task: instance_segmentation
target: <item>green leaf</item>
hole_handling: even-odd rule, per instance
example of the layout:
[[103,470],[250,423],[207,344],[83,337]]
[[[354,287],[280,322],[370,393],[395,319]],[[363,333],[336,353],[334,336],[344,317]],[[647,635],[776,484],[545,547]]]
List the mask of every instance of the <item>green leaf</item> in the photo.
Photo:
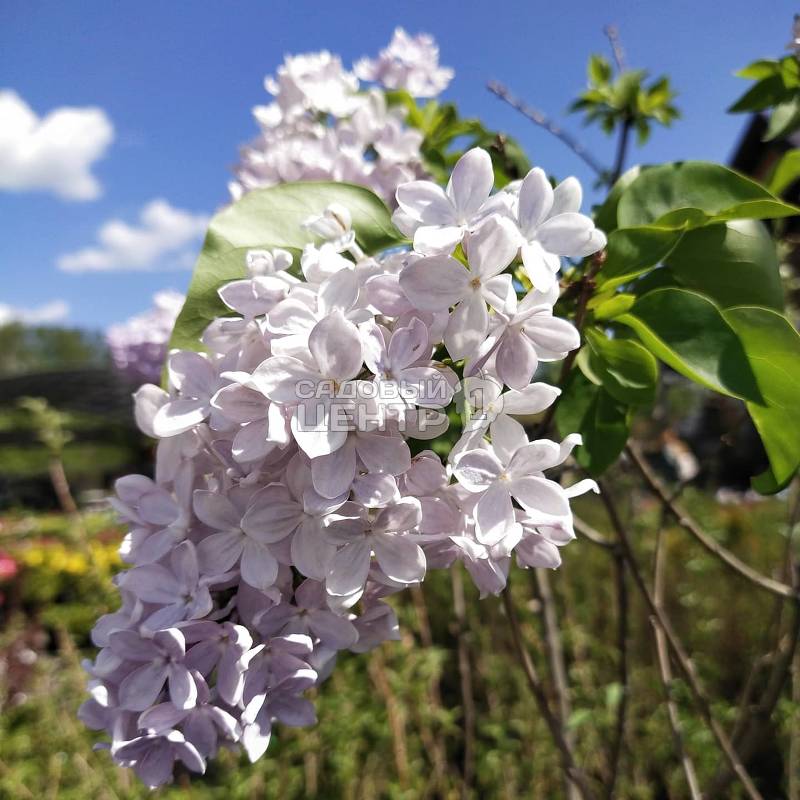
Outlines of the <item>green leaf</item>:
[[349,184],[316,182],[279,185],[252,191],[213,217],[194,271],[187,297],[172,334],[170,348],[201,350],[199,339],[205,328],[213,318],[231,313],[218,297],[217,290],[222,284],[245,276],[245,257],[248,249],[281,247],[298,253],[312,237],[301,225],[308,217],[321,213],[330,203],[339,202],[350,210],[358,243],[366,253],[372,254],[401,243],[404,239],[392,225],[389,211],[380,199],[366,188]]
[[748,79],[759,80],[774,75],[780,74],[781,67],[780,62],[773,60],[760,59],[741,69],[734,74],[738,77]]
[[787,136],[796,130],[800,125],[800,98],[795,97],[778,104],[774,108],[770,117],[767,130],[763,141],[768,141]]
[[599,378],[606,391],[619,402],[628,405],[648,405],[654,401],[658,377],[658,366],[655,358],[649,351],[637,342],[629,339],[610,339],[598,330],[589,328],[585,333],[590,353],[589,362],[592,370]]
[[629,313],[617,317],[615,321],[628,325],[634,330],[648,350],[678,372],[704,386],[718,392],[758,403],[764,402],[740,339],[715,304],[704,296],[684,289],[662,288],[649,292],[638,298]]
[[[771,475],[760,475],[753,484],[761,491],[776,491],[788,482],[800,466],[800,336],[786,317],[771,310],[757,307],[739,307],[727,310],[723,315],[739,337],[752,368],[763,399],[762,403],[747,402],[747,408],[760,435],[769,459]],[[770,486],[770,477],[775,484]]]
[[637,227],[655,223],[661,227],[697,227],[705,224],[739,218],[765,219],[791,216],[800,213],[800,209],[782,202],[757,183],[723,166],[707,162],[690,161],[670,163],[646,169],[622,192],[617,209],[617,224],[619,228]]
[[795,54],[790,54],[781,59],[779,63],[780,73],[787,88],[795,88],[800,87],[800,63]]
[[754,85],[732,105],[728,109],[728,113],[756,112],[768,109],[788,99],[789,93],[780,74],[773,74],[761,79]]
[[712,225],[687,232],[665,261],[684,286],[698,291],[716,301],[724,308],[747,303],[765,306],[782,311],[784,306],[783,289],[775,245],[765,226],[759,221],[747,219]]
[[656,289],[667,288],[683,288],[673,272],[667,267],[663,266],[650,271],[635,281],[630,287],[630,291],[633,295],[634,299],[642,296]]
[[599,283],[604,287],[620,285],[652,268],[664,260],[678,243],[684,233],[680,230],[664,229],[653,226],[633,228],[620,228],[609,233],[605,260],[597,277]]
[[648,74],[643,70],[627,70],[620,75],[614,83],[612,89],[612,106],[619,110],[627,108],[633,110],[642,82]]
[[591,475],[598,476],[616,461],[626,444],[630,430],[630,413],[628,408],[618,402],[602,388],[594,385],[577,369],[572,371],[564,386],[555,414],[556,425],[561,436],[580,431],[583,437],[583,445],[575,450],[575,458]]
[[625,171],[615,183],[603,204],[599,208],[595,215],[595,224],[599,228],[608,234],[617,228],[617,213],[619,201],[623,193],[627,189],[646,167],[636,165]]
[[[599,296],[591,300],[587,306],[593,313],[595,320],[610,320],[629,311],[636,299],[635,295],[627,293],[621,293],[606,297]],[[593,302],[598,299],[600,302]]]
[[768,188],[771,193],[776,196],[781,196],[796,180],[800,179],[800,149],[796,149],[788,151],[784,154],[776,166],[772,174],[768,183]]
[[589,80],[594,84],[602,84],[606,83],[610,80],[612,73],[610,62],[604,56],[594,54],[590,56],[587,69]]

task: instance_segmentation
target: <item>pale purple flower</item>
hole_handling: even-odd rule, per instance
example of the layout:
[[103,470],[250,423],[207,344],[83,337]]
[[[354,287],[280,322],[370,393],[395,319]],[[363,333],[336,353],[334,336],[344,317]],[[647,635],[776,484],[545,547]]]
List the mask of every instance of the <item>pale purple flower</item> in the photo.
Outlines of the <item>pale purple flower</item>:
[[294,727],[313,725],[316,721],[316,714],[313,704],[305,698],[301,697],[300,693],[313,686],[317,679],[317,672],[310,667],[289,675],[274,685],[270,685],[251,699],[242,715],[243,730],[242,744],[251,762],[258,760],[265,753],[270,741],[273,721],[279,721],[283,724]]
[[[169,358],[169,391],[147,384],[134,395],[137,425],[158,439],[154,480],[139,474],[118,480],[113,505],[129,527],[120,552],[133,567],[118,577],[122,608],[100,619],[91,634],[100,652],[87,666],[90,696],[78,713],[88,726],[109,733],[111,755],[153,787],[169,781],[176,760],[199,772],[220,747],[244,750],[252,761],[265,753],[275,725],[313,725],[316,711],[303,692],[326,681],[343,649],[359,654],[399,636],[397,617],[384,598],[423,580],[427,571],[463,563],[482,596],[503,591],[514,556],[520,567],[557,567],[561,548],[574,538],[570,498],[597,486],[589,480],[564,488],[544,472],[563,463],[581,437],[530,442],[517,418],[540,413],[556,399],[558,389],[531,381],[539,360],[558,360],[580,344],[574,327],[553,315],[558,285],[519,298],[509,270],[520,249],[519,218],[539,220],[523,244],[524,256],[545,245],[569,255],[586,224],[577,212],[581,195],[569,180],[549,196],[538,175],[493,195],[489,155],[474,149],[459,161],[446,191],[420,181],[402,188],[399,221],[415,234],[416,249],[388,255],[362,252],[349,210],[335,204],[319,210],[305,223],[310,241],[300,260],[303,279],[289,275],[289,251],[249,251],[243,256],[249,277],[219,287],[219,296],[236,315],[214,319],[200,337],[209,355],[176,350]],[[288,61],[273,84],[277,102],[258,113],[267,149],[261,174],[396,184],[421,175],[409,162],[419,145],[378,91],[361,96],[337,60],[323,56]],[[412,458],[408,440],[434,438],[446,429],[453,399],[465,417],[464,433],[444,460],[430,449]],[[433,359],[443,341],[452,359],[465,359],[461,386],[454,369]],[[325,121],[318,103],[348,115]],[[544,197],[542,209],[530,211],[536,186]],[[421,60],[428,43],[418,40]]]
[[256,531],[261,538],[274,544],[291,537],[290,551],[292,563],[304,576],[322,579],[326,572],[328,563],[335,550],[324,534],[327,518],[347,500],[346,494],[332,499],[323,497],[315,491],[312,484],[310,470],[295,457],[287,470],[287,486],[273,484],[261,489],[250,504],[242,524],[245,529]]
[[126,676],[119,686],[119,701],[122,708],[134,711],[143,711],[155,702],[164,686],[168,682],[170,700],[178,708],[186,709],[194,707],[197,699],[197,690],[195,682],[184,662],[185,652],[185,638],[178,628],[171,628],[154,633],[151,639],[129,630],[122,630],[112,633],[109,638],[111,650],[120,658],[141,664]]
[[407,470],[411,460],[409,448],[405,440],[391,431],[369,430],[355,430],[349,432],[343,445],[332,453],[311,459],[311,472],[314,488],[323,497],[334,498],[346,493],[351,489],[359,472],[387,474],[393,476],[401,475]]
[[373,552],[380,568],[390,579],[405,584],[416,583],[423,579],[425,572],[425,555],[411,533],[418,527],[421,520],[421,506],[416,498],[404,498],[398,502],[379,510],[372,519],[354,504],[346,504],[340,509],[337,524],[332,524],[328,529],[329,538],[337,545],[343,545],[332,558],[326,579],[326,588],[330,594],[340,596],[352,595],[362,590],[366,582]]
[[232,442],[231,450],[234,458],[241,462],[254,461],[263,458],[277,448],[284,448],[289,442],[288,421],[280,406],[270,402],[261,392],[257,390],[248,373],[242,382],[238,382],[240,373],[225,373],[236,381],[218,391],[211,399],[211,404],[226,420],[242,425],[237,431]]
[[138,719],[139,728],[150,733],[163,733],[180,726],[187,742],[194,746],[203,759],[216,755],[220,734],[228,741],[236,741],[240,734],[239,722],[230,713],[211,702],[211,695],[207,683],[199,673],[195,672],[193,677],[198,688],[198,703],[193,709],[180,709],[168,702],[152,706],[141,714]]
[[510,417],[493,422],[491,427],[492,445],[463,452],[457,457],[453,470],[460,485],[470,492],[481,494],[474,511],[477,540],[486,545],[495,545],[505,537],[514,521],[513,498],[530,514],[543,523],[557,523],[570,517],[569,503],[563,489],[555,482],[543,477],[542,472],[562,462],[568,453],[556,443],[548,440],[528,441],[521,425]]
[[384,419],[391,418],[403,419],[407,408],[414,406],[439,408],[449,405],[453,395],[452,387],[443,373],[430,363],[431,347],[426,326],[419,318],[413,318],[409,325],[395,328],[391,334],[373,321],[363,324],[361,328],[365,364],[375,377],[376,403]]
[[143,624],[146,629],[154,631],[169,627],[181,621],[202,618],[209,614],[214,606],[208,586],[227,580],[228,575],[201,576],[195,545],[187,539],[174,547],[169,556],[168,566],[156,562],[134,568],[123,575],[120,585],[132,593],[143,602],[158,604],[160,608],[145,618]]
[[191,646],[186,654],[185,663],[190,669],[199,671],[206,679],[216,667],[216,689],[222,699],[231,706],[237,705],[241,699],[247,662],[246,656],[252,646],[252,637],[245,626],[225,622],[221,625],[210,621],[199,621],[182,626],[186,641]]
[[233,490],[226,496],[205,490],[197,490],[194,495],[194,510],[199,519],[215,531],[201,541],[198,546],[198,553],[203,570],[215,574],[226,572],[238,564],[242,580],[263,591],[273,585],[278,575],[278,562],[268,546],[275,541],[270,532],[264,532],[246,524],[245,518],[251,505],[257,500],[257,495],[245,489]]
[[345,617],[335,613],[328,607],[325,586],[323,582],[307,579],[295,591],[294,604],[279,604],[263,612],[258,618],[256,625],[262,635],[268,637],[280,634],[306,634],[320,640],[322,644],[337,650],[351,648],[358,640],[358,631],[354,624]]
[[120,743],[113,750],[113,755],[116,762],[123,766],[132,767],[144,784],[150,788],[155,788],[168,782],[172,777],[174,761],[180,761],[192,772],[203,774],[206,766],[205,761],[197,750],[179,731],[169,730],[137,737],[129,741]]
[[221,381],[209,360],[200,354],[189,351],[177,351],[169,357],[167,366],[170,384],[178,394],[158,409],[152,421],[152,427],[157,436],[164,437],[173,436],[187,431],[203,422],[212,413],[211,398],[221,386]]

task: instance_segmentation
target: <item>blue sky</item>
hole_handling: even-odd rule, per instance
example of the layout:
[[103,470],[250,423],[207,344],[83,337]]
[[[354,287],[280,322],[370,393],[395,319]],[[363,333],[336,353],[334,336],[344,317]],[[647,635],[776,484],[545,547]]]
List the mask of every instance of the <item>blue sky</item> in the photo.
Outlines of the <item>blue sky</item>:
[[731,72],[757,57],[779,55],[789,37],[795,4],[774,0],[758,5],[750,0],[718,2],[586,2],[552,3],[511,0],[496,5],[466,2],[342,2],[219,0],[37,2],[33,0],[4,0],[0,5],[0,89],[12,89],[40,118],[59,107],[98,107],[113,124],[114,137],[104,157],[91,168],[103,191],[95,200],[67,200],[49,191],[0,190],[0,307],[36,308],[55,301],[69,305],[68,323],[99,329],[150,307],[153,292],[163,288],[185,289],[191,273],[187,269],[66,273],[57,267],[58,258],[93,245],[100,226],[114,218],[135,225],[143,207],[158,197],[201,218],[227,201],[226,186],[238,146],[256,134],[250,108],[267,100],[262,81],[288,53],[327,49],[340,54],[346,65],[363,55],[376,55],[399,24],[412,33],[426,31],[438,38],[442,64],[454,67],[457,75],[444,96],[457,102],[465,115],[480,115],[488,125],[517,136],[535,163],[560,178],[573,173],[588,185],[592,178],[582,163],[558,142],[489,95],[484,86],[489,78],[504,81],[516,94],[565,122],[602,160],[611,161],[613,144],[602,135],[581,130],[579,120],[563,115],[567,104],[584,85],[587,54],[609,50],[602,29],[607,22],[618,25],[629,64],[672,76],[683,117],[671,130],[656,130],[649,144],[631,159],[647,162],[692,158],[726,161],[742,129],[745,118],[725,115],[724,109],[746,86]]

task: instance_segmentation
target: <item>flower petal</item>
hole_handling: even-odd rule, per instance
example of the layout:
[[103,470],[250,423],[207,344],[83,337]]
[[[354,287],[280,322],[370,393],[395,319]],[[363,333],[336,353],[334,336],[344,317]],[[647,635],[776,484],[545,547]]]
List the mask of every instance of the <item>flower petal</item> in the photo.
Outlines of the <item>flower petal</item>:
[[197,546],[199,560],[204,572],[211,574],[220,574],[229,570],[237,561],[242,553],[246,537],[238,530],[212,534],[201,541]]
[[357,328],[338,311],[334,311],[318,323],[312,330],[309,336],[308,346],[315,359],[321,374],[340,383],[356,376],[362,367],[363,359],[361,339]]
[[349,543],[335,553],[330,562],[326,577],[326,588],[329,593],[335,596],[346,596],[351,595],[363,589],[369,572],[371,548],[367,540],[363,538]]
[[428,225],[446,225],[455,223],[455,214],[453,205],[446,193],[436,184],[431,181],[418,180],[402,184],[396,189],[396,198],[399,206],[410,218]]
[[193,504],[194,512],[201,521],[207,525],[218,530],[226,531],[239,528],[241,515],[229,499],[219,493],[206,490],[196,490],[193,494]]
[[144,665],[127,675],[120,684],[118,692],[120,707],[126,710],[135,711],[143,711],[153,705],[162,689],[168,674],[168,666],[164,664],[154,663]]
[[377,560],[383,572],[392,580],[407,584],[419,582],[424,578],[426,567],[426,561],[424,553],[417,543],[413,540],[413,536],[376,532],[372,537],[372,542]]
[[264,591],[274,585],[278,575],[279,567],[278,562],[266,546],[248,537],[245,541],[241,561],[241,575],[244,582],[257,589]]
[[400,285],[411,302],[420,310],[438,311],[447,309],[463,298],[468,289],[470,274],[461,263],[449,256],[440,255],[420,259],[407,266],[400,274]]
[[170,700],[178,709],[187,710],[194,708],[197,702],[197,688],[194,680],[186,667],[182,664],[171,664],[169,668],[169,674],[168,679]]
[[519,217],[520,229],[525,239],[530,239],[535,234],[538,227],[550,213],[554,200],[554,192],[546,175],[541,168],[536,167],[530,171],[521,184],[519,195]]
[[514,523],[514,516],[513,507],[507,486],[499,483],[492,484],[489,488],[480,498],[474,509],[476,538],[483,544],[489,547],[493,546],[500,542],[510,530]]
[[303,515],[301,506],[291,498],[287,489],[283,485],[273,484],[262,488],[254,495],[242,520],[242,530],[250,537],[264,544],[276,543],[290,534],[302,521]]
[[492,216],[483,221],[469,236],[465,243],[466,252],[471,272],[485,279],[490,278],[502,272],[513,260],[520,246],[520,239],[518,231],[512,222],[504,217]]
[[496,352],[495,367],[498,375],[503,382],[511,388],[520,390],[528,385],[538,365],[538,360],[536,350],[531,342],[526,336],[514,329],[509,328],[505,333]]
[[447,194],[452,200],[456,210],[458,221],[466,223],[475,215],[491,193],[494,183],[494,173],[490,156],[486,151],[480,148],[472,148],[463,155],[454,166],[447,188]]
[[489,318],[485,300],[480,292],[474,291],[469,294],[455,309],[451,314],[444,337],[445,345],[452,359],[457,361],[474,354],[485,340],[489,325]]

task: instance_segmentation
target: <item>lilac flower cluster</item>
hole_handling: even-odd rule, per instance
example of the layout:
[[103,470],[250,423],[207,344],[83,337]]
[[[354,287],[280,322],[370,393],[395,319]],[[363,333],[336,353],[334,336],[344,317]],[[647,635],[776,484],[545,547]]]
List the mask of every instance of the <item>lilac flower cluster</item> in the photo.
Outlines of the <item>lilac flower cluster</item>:
[[126,321],[112,326],[107,330],[106,339],[114,365],[133,380],[140,383],[158,381],[166,359],[168,343],[172,330],[185,298],[178,292],[166,290],[155,293],[153,308]]
[[[305,248],[297,272],[287,251],[249,251],[246,278],[223,285],[218,294],[235,315],[214,320],[201,338],[209,354],[175,350],[168,359],[169,391],[147,384],[136,393],[137,421],[144,432],[159,439],[155,480],[134,474],[117,481],[115,507],[130,527],[121,551],[130,568],[118,578],[123,608],[99,621],[92,634],[100,652],[88,668],[91,694],[80,715],[89,726],[109,732],[114,761],[133,768],[150,787],[169,781],[176,760],[198,773],[219,748],[241,746],[253,761],[266,751],[274,723],[312,725],[315,708],[302,694],[329,676],[339,651],[363,652],[399,635],[395,613],[384,598],[424,579],[427,570],[463,563],[483,595],[503,591],[513,555],[521,567],[558,567],[560,548],[574,538],[570,498],[595,486],[588,480],[566,488],[544,474],[564,462],[581,437],[530,441],[518,417],[542,412],[557,398],[558,389],[532,379],[540,361],[557,361],[580,344],[576,328],[553,314],[561,256],[583,257],[604,247],[604,237],[580,211],[580,188],[572,178],[554,188],[536,168],[516,187],[494,194],[489,154],[476,148],[461,157],[446,189],[422,180],[399,186],[397,221],[414,240],[413,250],[387,255],[365,254],[356,242],[348,210],[334,204],[305,224],[316,239]],[[412,456],[408,440],[433,438],[447,428],[446,409],[454,403],[463,411],[464,429],[445,464],[431,449]],[[536,287],[520,298],[511,272],[520,261],[518,277]]]
[[[438,66],[438,47],[430,36],[423,34],[412,37],[398,27],[389,46],[375,60],[361,59],[350,72],[344,68],[339,57],[326,51],[288,56],[274,77],[266,77],[265,88],[275,98],[271,104],[254,108],[254,116],[260,128],[260,136],[241,149],[241,162],[235,169],[236,180],[229,186],[234,199],[255,188],[299,180],[340,180],[367,186],[391,203],[398,185],[424,175],[420,152],[422,134],[406,126],[402,109],[388,107],[385,90],[405,89],[414,97],[435,97],[446,88],[453,75],[452,70]],[[374,84],[367,92],[361,88],[359,79]]]

